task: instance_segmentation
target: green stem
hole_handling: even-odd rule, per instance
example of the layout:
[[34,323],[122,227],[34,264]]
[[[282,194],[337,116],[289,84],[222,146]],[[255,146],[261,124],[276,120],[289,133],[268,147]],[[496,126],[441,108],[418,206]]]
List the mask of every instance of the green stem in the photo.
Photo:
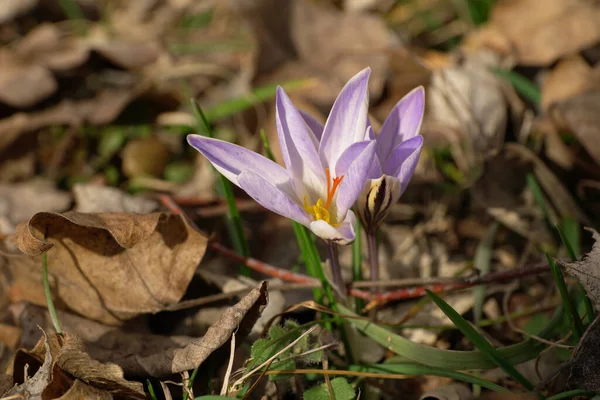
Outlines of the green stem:
[[[362,271],[362,233],[360,221],[357,219],[355,230],[356,231],[356,235],[354,243],[352,245],[352,282],[358,282],[363,280]],[[355,310],[358,314],[364,306],[364,299],[356,297],[355,300]]]
[[54,304],[52,298],[51,290],[49,282],[48,270],[47,261],[47,253],[42,253],[42,263],[43,283],[45,295],[47,303],[48,310],[53,324],[57,334],[62,335],[63,333],[61,326],[59,322]]
[[[376,231],[368,231],[367,234],[367,239],[369,255],[370,271],[370,277],[371,281],[378,281],[380,274],[380,270],[378,254],[377,233]],[[374,290],[379,292],[379,288],[375,288]]]
[[331,268],[335,286],[336,286],[336,290],[342,297],[346,297],[347,290],[345,286],[339,261],[338,253],[337,248],[335,243],[331,241],[327,241],[328,253]]

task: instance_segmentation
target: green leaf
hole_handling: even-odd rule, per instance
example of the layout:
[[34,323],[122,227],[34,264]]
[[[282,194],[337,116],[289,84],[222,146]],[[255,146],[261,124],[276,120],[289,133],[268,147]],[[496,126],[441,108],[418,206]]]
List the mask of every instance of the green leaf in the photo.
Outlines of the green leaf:
[[445,377],[473,384],[479,385],[488,389],[499,392],[508,392],[508,389],[477,376],[448,369],[443,368],[439,368],[407,363],[389,364],[379,364],[367,365],[366,367],[360,366],[358,368],[350,367],[351,371],[356,369],[367,372],[375,372],[400,374],[418,376],[424,375]]
[[123,148],[126,138],[125,132],[122,129],[117,128],[113,129],[107,129],[103,131],[100,137],[97,150],[99,155],[105,160],[110,158]]
[[539,105],[541,102],[541,92],[538,86],[522,75],[513,71],[497,68],[493,68],[492,71],[501,77],[509,81],[518,93],[528,100],[534,104]]
[[[355,318],[347,318],[346,321],[377,342],[398,355],[395,359],[399,362],[412,362],[434,367],[456,370],[471,370],[495,368],[496,364],[479,351],[465,351],[445,350],[412,342],[407,339],[369,321]],[[514,365],[536,358],[547,345],[534,340],[529,339],[517,344],[497,349],[503,359]],[[564,313],[560,306],[549,324],[539,336],[546,337],[559,324]],[[355,313],[342,305],[338,305],[339,312],[350,317],[358,317]]]
[[534,389],[534,385],[521,374],[511,363],[507,362],[497,350],[480,334],[457,312],[447,303],[431,291],[427,290],[428,295],[444,313],[461,331],[466,337],[470,339],[474,346],[480,350],[488,359],[492,361],[514,379],[523,385],[527,390],[531,391]]
[[[347,382],[345,378],[337,377],[330,381],[334,400],[351,400],[355,399],[355,389]],[[304,394],[304,400],[331,400],[326,383],[307,390]]]
[[561,297],[563,306],[566,310],[566,314],[570,322],[573,329],[573,334],[577,341],[580,339],[584,332],[583,324],[577,312],[570,296],[561,270],[552,257],[546,252],[546,257],[554,278],[556,284],[559,290]]

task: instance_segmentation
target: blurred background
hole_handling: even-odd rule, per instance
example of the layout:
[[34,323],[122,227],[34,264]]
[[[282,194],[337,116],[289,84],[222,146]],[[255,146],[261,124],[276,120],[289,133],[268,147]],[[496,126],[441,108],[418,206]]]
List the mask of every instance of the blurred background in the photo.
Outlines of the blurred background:
[[[37,212],[76,209],[82,212],[114,211],[147,213],[160,208],[155,194],[168,193],[212,237],[230,246],[223,217],[228,211],[209,163],[184,141],[188,133],[206,133],[195,117],[191,99],[201,106],[217,137],[263,153],[262,130],[279,158],[274,110],[275,89],[282,84],[296,105],[324,122],[340,89],[356,72],[370,66],[370,117],[376,132],[396,102],[420,84],[426,89],[426,112],[422,130],[425,146],[413,181],[381,231],[382,279],[465,275],[514,269],[544,261],[543,251],[566,258],[554,225],[559,224],[579,255],[593,243],[582,227],[597,225],[600,207],[600,2],[589,0],[12,0],[0,0],[0,237],[5,238]],[[304,272],[290,223],[262,209],[240,191],[235,191],[253,257],[281,267]],[[549,279],[533,278],[512,288],[506,305],[493,292],[485,301],[469,292],[447,298],[459,314],[474,311],[475,318],[499,318],[501,311],[513,312],[548,303]],[[9,263],[8,273],[0,275],[0,311],[23,300],[45,306],[38,274],[33,279]],[[416,342],[466,349],[465,341],[416,328],[402,332]],[[209,255],[201,272],[236,275],[238,263]],[[190,319],[178,324],[163,321],[152,326],[153,332],[198,335]],[[448,324],[448,320],[430,303],[422,314],[412,316],[414,325]],[[380,318],[397,323],[412,304],[396,304],[381,311]],[[515,327],[538,330],[549,320],[548,312],[539,318],[519,318]],[[279,293],[281,307],[311,298],[307,291]],[[499,329],[494,333],[506,343],[519,339],[513,330]],[[208,292],[192,284],[185,295],[195,298]],[[342,265],[350,266],[351,248],[341,250]],[[218,309],[207,321],[214,321],[223,311]],[[483,248],[487,262],[480,263]]]

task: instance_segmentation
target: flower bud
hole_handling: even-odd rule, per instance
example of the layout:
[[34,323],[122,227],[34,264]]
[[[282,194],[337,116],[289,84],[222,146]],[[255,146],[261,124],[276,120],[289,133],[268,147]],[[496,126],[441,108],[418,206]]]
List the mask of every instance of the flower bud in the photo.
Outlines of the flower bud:
[[356,204],[359,217],[364,228],[368,232],[374,232],[384,220],[393,204],[398,200],[401,186],[399,180],[392,176],[384,175],[377,179],[373,179],[367,182]]

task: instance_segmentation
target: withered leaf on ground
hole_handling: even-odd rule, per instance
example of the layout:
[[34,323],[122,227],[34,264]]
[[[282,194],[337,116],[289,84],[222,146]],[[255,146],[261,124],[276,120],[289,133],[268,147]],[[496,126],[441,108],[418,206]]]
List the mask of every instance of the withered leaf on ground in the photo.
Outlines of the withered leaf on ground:
[[[43,346],[35,346],[44,348],[44,355],[41,361],[41,365],[32,377],[26,377],[20,381],[23,383],[18,384],[6,393],[4,394],[7,398],[12,395],[20,394],[26,398],[41,398],[42,394],[44,390],[52,379],[53,356],[51,353],[51,347],[48,338],[45,334],[40,340]],[[14,369],[13,372],[22,373],[19,369]]]
[[590,252],[584,255],[582,259],[573,263],[559,262],[566,270],[570,274],[576,276],[584,287],[589,298],[596,309],[600,311],[600,234],[592,228],[585,228],[591,232],[594,240],[594,244]]
[[20,224],[12,238],[22,252],[32,257],[9,257],[8,267],[16,278],[11,291],[25,300],[40,304],[40,297],[36,293],[43,293],[41,286],[41,254],[47,251],[48,266],[52,279],[53,292],[59,306],[63,306],[92,319],[110,324],[117,324],[142,313],[157,312],[181,299],[205,251],[207,242],[205,236],[190,227],[181,217],[163,213],[144,214],[124,213],[109,213],[91,214],[68,212],[63,214],[51,213],[38,213],[30,221]]
[[600,15],[600,6],[595,2],[583,0],[511,0],[498,3],[491,13],[490,25],[496,28],[509,38],[516,51],[517,58],[520,64],[529,65],[546,65],[565,55],[572,54],[595,44],[600,37],[600,26],[598,22]]
[[570,130],[597,164],[600,165],[600,147],[597,142],[600,134],[600,115],[597,108],[600,107],[600,90],[592,90],[575,97],[570,98],[562,102],[557,103],[551,110],[551,114],[553,118],[560,126]]
[[10,106],[20,108],[33,106],[38,102],[46,98],[56,91],[58,85],[54,77],[50,71],[44,67],[40,65],[22,62],[15,58],[14,54],[3,49],[0,53],[0,101]]
[[570,360],[560,366],[558,370],[548,379],[540,384],[541,387],[547,387],[559,378],[564,378],[567,389],[583,389],[595,392],[600,392],[600,376],[598,372],[600,368],[600,316],[596,316],[595,320],[592,323],[587,329],[571,355]]
[[143,214],[155,211],[158,207],[158,203],[153,200],[139,196],[132,196],[116,188],[112,187],[93,184],[76,184],[73,188],[73,192],[77,206],[75,211],[89,213],[120,212],[131,212]]
[[[228,356],[230,347],[224,345],[230,340],[232,333],[236,331],[236,344],[240,344],[249,333],[261,314],[268,301],[267,284],[262,282],[237,303],[225,310],[220,319],[211,326],[203,337],[175,336],[164,336],[148,333],[139,333],[127,332],[115,327],[109,327],[60,310],[58,315],[65,331],[70,331],[85,343],[85,350],[93,359],[103,362],[116,364],[129,376],[152,376],[161,377],[195,368],[202,364],[209,356],[215,354],[215,357]],[[24,332],[32,331],[38,324],[49,328],[51,323],[47,310],[41,307],[29,305],[25,306],[15,305],[12,309],[15,319]],[[31,343],[33,336],[23,337],[23,344]]]

